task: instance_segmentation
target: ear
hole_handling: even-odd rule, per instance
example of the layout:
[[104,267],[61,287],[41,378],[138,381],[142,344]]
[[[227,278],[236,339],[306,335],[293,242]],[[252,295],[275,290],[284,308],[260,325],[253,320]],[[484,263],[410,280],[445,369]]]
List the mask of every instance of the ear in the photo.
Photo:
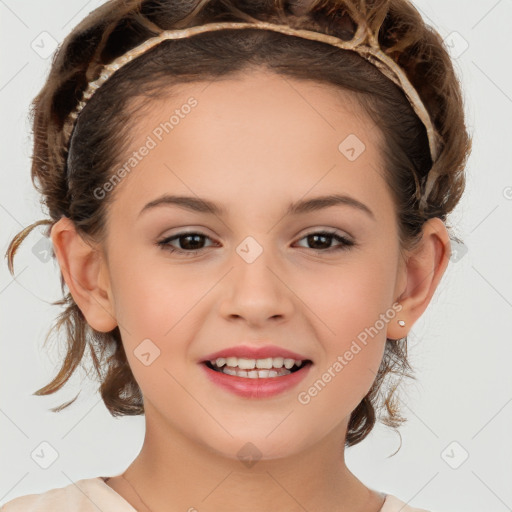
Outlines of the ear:
[[117,322],[115,318],[112,298],[107,268],[101,252],[85,241],[77,232],[73,222],[68,217],[63,217],[52,226],[50,235],[58,262],[65,281],[75,302],[82,312],[88,324],[94,329],[101,332],[109,332],[117,326]]
[[[422,237],[418,245],[406,253],[404,269],[405,277],[405,287],[396,301],[401,304],[402,308],[393,321],[388,326],[387,337],[391,339],[399,339],[405,337],[413,325],[426,309],[447,267],[451,253],[450,238],[444,223],[440,218],[431,218],[424,224]],[[404,328],[398,324],[398,320],[403,320],[405,324]]]

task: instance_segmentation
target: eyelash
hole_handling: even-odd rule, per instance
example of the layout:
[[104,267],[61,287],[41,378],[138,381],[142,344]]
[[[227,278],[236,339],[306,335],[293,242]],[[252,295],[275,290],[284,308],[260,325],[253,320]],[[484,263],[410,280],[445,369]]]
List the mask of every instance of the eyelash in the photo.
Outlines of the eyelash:
[[[187,257],[194,256],[205,249],[205,248],[190,250],[177,249],[169,245],[170,242],[181,238],[194,235],[211,239],[206,235],[199,232],[182,232],[157,242],[156,243],[161,249],[171,253],[180,253]],[[310,249],[313,251],[320,253],[330,253],[340,251],[347,250],[352,246],[356,245],[356,243],[349,239],[338,234],[334,231],[323,230],[323,231],[312,232],[305,235],[299,240],[301,240],[313,235],[317,235],[334,238],[336,241],[341,242],[341,245],[326,249]]]

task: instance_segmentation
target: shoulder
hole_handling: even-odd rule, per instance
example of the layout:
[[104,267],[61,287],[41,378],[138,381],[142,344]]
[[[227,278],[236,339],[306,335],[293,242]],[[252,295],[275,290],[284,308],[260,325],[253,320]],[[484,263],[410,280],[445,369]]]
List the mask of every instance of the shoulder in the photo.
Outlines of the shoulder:
[[6,503],[0,507],[0,512],[67,512],[72,510],[74,512],[98,512],[98,509],[107,511],[108,507],[116,507],[115,509],[121,511],[132,511],[132,508],[123,508],[120,504],[120,498],[100,477],[94,478],[83,479],[63,487],[55,488],[39,494],[30,494],[18,497]]
[[404,502],[395,496],[390,494],[386,494],[386,498],[382,508],[379,512],[433,512],[422,508],[416,508],[409,505]]

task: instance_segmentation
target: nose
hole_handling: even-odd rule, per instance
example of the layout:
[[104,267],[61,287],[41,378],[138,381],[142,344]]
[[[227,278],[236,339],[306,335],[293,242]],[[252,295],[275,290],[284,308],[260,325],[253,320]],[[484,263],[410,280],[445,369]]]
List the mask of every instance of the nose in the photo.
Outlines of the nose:
[[291,318],[294,307],[294,297],[290,276],[285,272],[284,267],[269,250],[264,250],[255,258],[246,258],[243,252],[235,254],[233,260],[234,266],[225,279],[222,285],[220,299],[219,312],[227,321],[244,320],[252,327],[264,326],[268,320],[285,322]]

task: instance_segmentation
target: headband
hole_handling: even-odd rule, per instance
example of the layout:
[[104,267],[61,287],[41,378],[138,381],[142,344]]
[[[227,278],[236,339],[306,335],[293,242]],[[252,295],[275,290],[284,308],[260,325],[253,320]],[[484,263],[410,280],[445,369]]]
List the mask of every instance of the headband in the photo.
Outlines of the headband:
[[[66,147],[68,146],[76,119],[91,97],[115,72],[134,59],[143,54],[163,41],[181,39],[205,32],[228,29],[256,28],[276,31],[285,34],[326,43],[341,49],[354,51],[363,57],[377,68],[387,77],[402,89],[415,112],[426,128],[432,162],[436,161],[439,151],[439,136],[434,128],[427,110],[415,89],[400,66],[380,49],[376,36],[364,22],[358,24],[358,28],[351,40],[344,40],[337,37],[318,32],[302,29],[295,29],[289,26],[260,21],[256,22],[224,22],[212,23],[180,29],[163,31],[157,36],[151,38],[133,48],[103,67],[98,78],[88,83],[81,100],[70,114],[64,124],[63,129]],[[427,196],[433,184],[433,180],[428,179],[424,196]]]

